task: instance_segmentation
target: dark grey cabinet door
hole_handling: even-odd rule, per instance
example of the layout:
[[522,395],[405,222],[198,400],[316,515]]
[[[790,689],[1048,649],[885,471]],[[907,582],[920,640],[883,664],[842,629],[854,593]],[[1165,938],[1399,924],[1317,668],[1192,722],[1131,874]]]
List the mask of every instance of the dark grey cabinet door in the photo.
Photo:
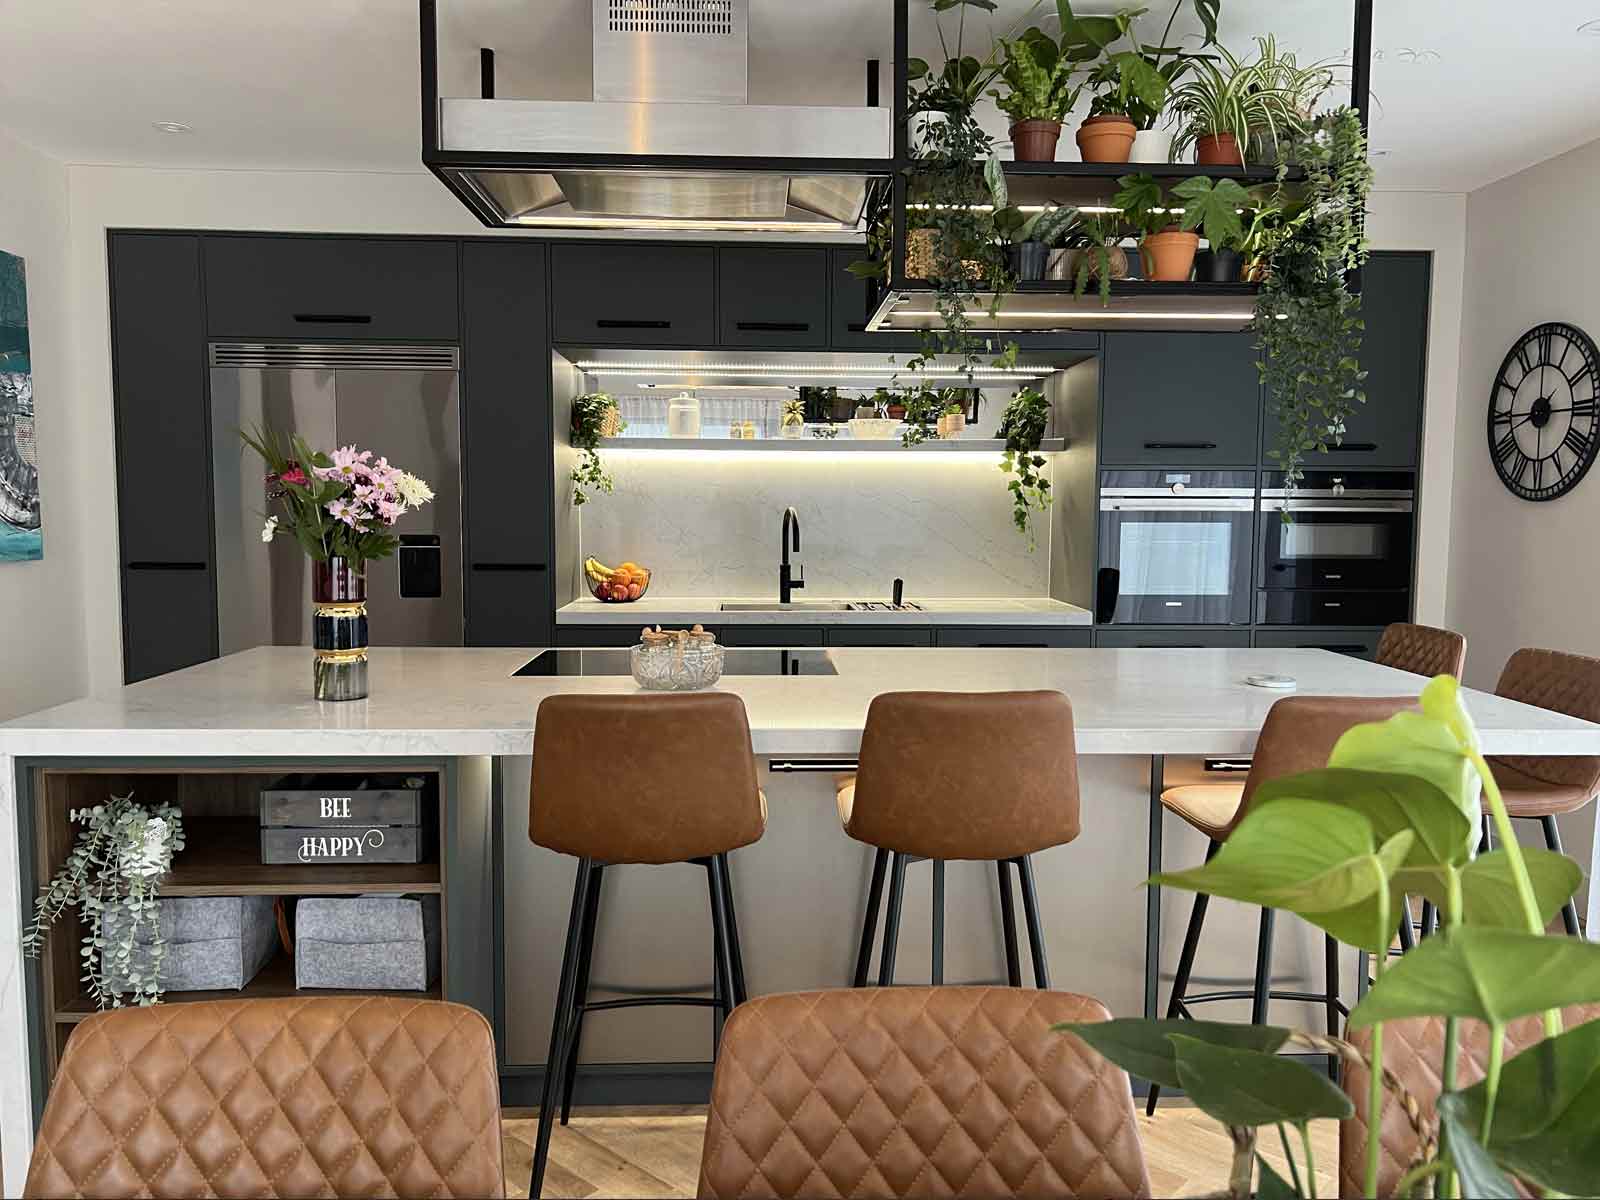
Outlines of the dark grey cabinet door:
[[1301,630],[1285,629],[1256,629],[1255,644],[1258,648],[1316,648],[1370,660],[1374,657],[1378,643],[1383,633],[1383,627],[1362,628],[1318,628]]
[[720,639],[728,647],[770,647],[821,646],[825,644],[826,627],[818,625],[797,625],[732,624],[721,627]]
[[207,325],[211,338],[291,338],[299,340],[455,340],[457,336],[457,243],[448,241],[277,236],[222,236],[205,238]]
[[217,657],[214,586],[211,570],[206,565],[163,566],[139,563],[126,565],[121,573],[123,624],[124,682],[133,683]]
[[1095,635],[1095,645],[1103,648],[1248,648],[1251,642],[1249,629],[1223,630],[1211,628],[1099,628]]
[[938,626],[935,643],[941,647],[1043,648],[1085,648],[1092,645],[1093,630],[1087,626]]
[[551,246],[551,296],[554,313],[553,330],[556,341],[583,345],[706,346],[714,344],[716,329],[714,314],[714,251],[711,247],[651,245],[618,242],[557,244]]
[[[1418,464],[1423,416],[1432,256],[1427,252],[1382,252],[1371,255],[1362,273],[1361,309],[1365,325],[1360,360],[1367,373],[1365,384],[1367,400],[1352,413],[1342,445],[1324,454],[1307,455],[1305,465],[1325,469],[1342,466],[1415,468]],[[1274,447],[1279,422],[1269,412],[1264,423],[1264,450]]]
[[1248,333],[1121,332],[1104,335],[1100,461],[1107,466],[1251,467],[1256,465],[1261,389],[1252,335]]
[[607,624],[596,624],[580,625],[564,624],[556,627],[555,644],[567,648],[589,648],[630,647],[640,642],[640,629],[646,622],[642,620],[636,624],[619,625]]
[[552,641],[554,616],[552,480],[554,467],[550,388],[551,356],[546,333],[545,248],[535,243],[471,243],[462,246],[464,332],[462,370],[465,551],[466,641],[468,645],[546,645]]
[[849,265],[866,257],[864,247],[834,248],[830,253],[830,345],[836,349],[875,350],[884,352],[915,351],[920,343],[918,335],[911,332],[868,332],[865,325],[871,314],[868,310],[869,296],[876,297],[880,293],[867,281],[848,272]]
[[828,627],[827,645],[843,647],[927,647],[933,645],[934,633],[933,627],[901,626],[854,625]]
[[717,250],[719,333],[720,344],[727,346],[810,348],[826,347],[828,334],[828,249],[822,248],[726,247]]

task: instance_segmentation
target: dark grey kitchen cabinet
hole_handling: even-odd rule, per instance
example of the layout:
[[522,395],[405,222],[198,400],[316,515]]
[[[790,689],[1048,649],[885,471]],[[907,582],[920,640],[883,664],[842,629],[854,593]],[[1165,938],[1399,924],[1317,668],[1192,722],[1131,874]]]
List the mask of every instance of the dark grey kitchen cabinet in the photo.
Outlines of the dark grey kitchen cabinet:
[[[1431,253],[1406,251],[1372,253],[1362,273],[1361,309],[1364,321],[1360,361],[1367,374],[1364,386],[1367,400],[1350,415],[1342,445],[1305,456],[1305,466],[1321,469],[1385,467],[1414,468],[1419,461],[1423,415],[1431,275]],[[1278,423],[1269,411],[1263,424],[1263,453],[1276,445]]]
[[826,627],[819,625],[797,625],[732,624],[721,627],[720,640],[727,647],[793,647],[822,646],[826,644]]
[[207,329],[212,338],[230,338],[455,341],[458,334],[457,243],[444,240],[265,236],[208,236],[205,240]]
[[1360,628],[1256,629],[1255,644],[1257,648],[1310,648],[1321,649],[1369,660],[1373,658],[1383,631],[1382,627]]
[[717,250],[719,335],[720,345],[769,349],[785,348],[824,349],[828,340],[828,271],[829,252],[826,248],[724,247]]
[[715,250],[708,246],[679,246],[612,242],[604,243],[559,243],[551,245],[551,290],[554,340],[566,343],[631,346],[710,346],[715,344]]
[[[213,657],[217,653],[211,524],[210,444],[206,392],[205,336],[199,240],[190,235],[114,233],[108,239],[111,314],[125,681],[131,682]],[[151,473],[159,471],[161,486],[150,485]]]
[[878,296],[878,290],[866,280],[849,273],[849,265],[866,257],[863,246],[830,250],[830,345],[836,349],[894,352],[916,351],[921,343],[918,334],[911,332],[867,332],[866,323],[870,316],[868,298]]
[[1118,332],[1104,335],[1100,461],[1103,466],[1254,467],[1257,460],[1261,388],[1252,336],[1248,333]]
[[462,245],[462,308],[464,328],[461,383],[462,388],[465,594],[465,640],[468,645],[547,645],[554,635],[554,583],[551,569],[554,537],[551,487],[530,486],[530,480],[550,480],[555,472],[550,389],[551,371],[543,281],[547,251],[539,243],[473,243]]
[[851,625],[829,627],[827,635],[827,645],[842,647],[927,647],[933,645],[933,627],[904,626]]
[[940,647],[1031,648],[1086,648],[1092,645],[1093,630],[1087,626],[1051,626],[1047,625],[997,626],[958,625],[937,627],[936,644]]
[[1136,627],[1110,628],[1101,627],[1095,631],[1095,644],[1102,648],[1248,648],[1252,642],[1249,629],[1185,628],[1140,628]]
[[556,626],[554,639],[557,646],[568,648],[596,648],[629,647],[639,643],[641,628],[648,623],[642,619],[637,623],[623,625],[605,624],[564,624]]

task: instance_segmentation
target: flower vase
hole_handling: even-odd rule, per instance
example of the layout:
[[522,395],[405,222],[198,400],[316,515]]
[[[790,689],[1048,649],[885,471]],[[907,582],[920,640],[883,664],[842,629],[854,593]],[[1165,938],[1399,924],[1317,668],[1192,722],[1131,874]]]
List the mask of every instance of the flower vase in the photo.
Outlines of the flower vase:
[[325,561],[313,562],[313,605],[314,695],[317,700],[336,701],[363,699],[368,696],[368,624],[366,608],[366,579],[358,565],[336,555]]

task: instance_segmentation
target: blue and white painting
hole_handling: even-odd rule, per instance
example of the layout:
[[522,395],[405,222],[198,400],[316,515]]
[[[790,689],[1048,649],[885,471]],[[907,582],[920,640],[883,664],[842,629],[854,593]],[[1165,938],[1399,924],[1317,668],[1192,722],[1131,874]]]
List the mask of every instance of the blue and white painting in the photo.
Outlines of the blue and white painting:
[[35,439],[34,404],[29,339],[26,276],[23,258],[0,251],[0,563],[42,559],[43,551],[39,485]]

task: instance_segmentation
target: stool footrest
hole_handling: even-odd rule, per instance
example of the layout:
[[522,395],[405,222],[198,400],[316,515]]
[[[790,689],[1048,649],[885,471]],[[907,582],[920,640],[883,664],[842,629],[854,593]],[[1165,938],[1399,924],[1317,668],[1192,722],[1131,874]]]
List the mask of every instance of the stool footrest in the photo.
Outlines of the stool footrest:
[[626,998],[596,1002],[581,1002],[574,1007],[583,1011],[601,1011],[641,1007],[660,1006],[690,1006],[726,1008],[730,1007],[722,1001],[713,997],[699,997],[654,996]]
[[[1246,988],[1184,996],[1177,1001],[1180,1011],[1187,1015],[1186,1009],[1191,1005],[1228,1000],[1254,1000],[1254,990]],[[1268,991],[1269,999],[1326,1005],[1328,997],[1323,993],[1277,990]],[[1342,1001],[1335,1001],[1338,1011],[1345,1016],[1349,1016],[1349,1007]]]

